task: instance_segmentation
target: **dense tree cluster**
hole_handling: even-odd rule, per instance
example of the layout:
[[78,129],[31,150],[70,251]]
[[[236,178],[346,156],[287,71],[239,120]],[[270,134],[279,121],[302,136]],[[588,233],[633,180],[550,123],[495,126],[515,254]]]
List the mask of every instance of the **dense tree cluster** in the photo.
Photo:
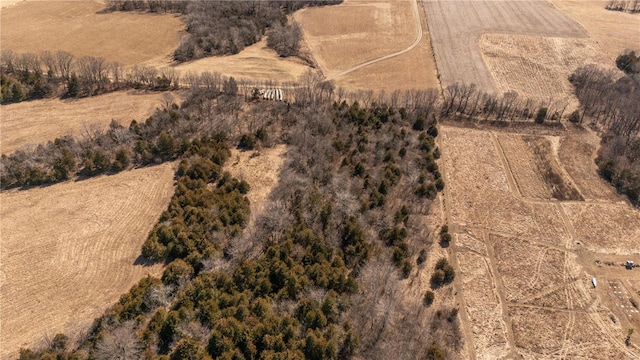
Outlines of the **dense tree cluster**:
[[62,51],[54,52],[44,51],[38,54],[26,53],[19,54],[10,50],[2,51],[2,61],[0,65],[1,86],[0,101],[4,104],[55,96],[68,97],[78,97],[91,96],[107,92],[131,88],[164,91],[179,88],[179,76],[175,70],[171,68],[159,70],[151,67],[137,66],[125,70],[122,65],[116,62],[108,62],[103,58],[90,56],[76,57],[69,53]]
[[[107,129],[87,133],[82,140],[64,137],[32,150],[24,149],[2,159],[3,186],[36,185],[28,174],[39,171],[51,180],[87,176],[170,160],[179,160],[174,197],[145,242],[141,252],[149,261],[167,263],[161,279],[145,278],[96,321],[86,337],[64,347],[22,351],[22,359],[47,357],[112,359],[121,356],[146,359],[275,358],[326,359],[348,358],[359,352],[361,342],[367,342],[367,355],[379,340],[363,324],[368,321],[379,324],[375,310],[354,318],[350,312],[350,298],[360,291],[359,273],[372,262],[389,261],[392,277],[400,282],[414,272],[413,265],[426,257],[427,237],[418,218],[426,214],[436,193],[445,187],[436,160],[440,156],[436,144],[437,93],[421,91],[390,94],[391,105],[362,92],[358,101],[331,101],[344,95],[310,73],[304,78],[288,104],[256,100],[249,85],[213,74],[187,76],[189,91],[181,106],[169,103],[144,122],[133,121],[128,128],[114,123]],[[255,219],[251,232],[243,231],[249,220],[248,184],[222,171],[231,145],[258,150],[274,142],[288,143],[288,159],[262,216]],[[437,336],[416,344],[421,352],[458,348],[441,339],[459,339],[459,333],[448,319],[439,326]],[[449,282],[453,278],[447,266],[440,267]]]
[[582,123],[586,116],[595,123],[603,133],[602,142],[596,161],[602,176],[609,181],[621,192],[627,195],[631,201],[637,204],[640,200],[640,143],[637,138],[640,131],[640,101],[638,101],[640,89],[640,75],[637,70],[639,62],[635,52],[631,51],[620,55],[616,61],[617,66],[623,73],[600,69],[592,65],[588,65],[577,69],[570,77],[581,106],[582,114],[576,122]]
[[268,33],[267,44],[268,47],[273,49],[282,57],[287,57],[297,55],[299,50],[300,42],[302,38],[301,30],[297,22],[290,25],[283,26],[279,23],[275,23],[271,27]]

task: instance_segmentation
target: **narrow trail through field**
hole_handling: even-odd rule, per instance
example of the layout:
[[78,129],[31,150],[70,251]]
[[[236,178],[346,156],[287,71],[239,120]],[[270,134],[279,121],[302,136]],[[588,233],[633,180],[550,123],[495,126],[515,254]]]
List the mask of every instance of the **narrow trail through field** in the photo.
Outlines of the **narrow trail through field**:
[[[466,166],[460,154],[475,156],[475,152],[461,151],[448,144],[438,143],[441,150],[442,175],[447,185],[443,194],[446,217],[450,231],[456,235],[449,251],[455,271],[461,275],[453,282],[460,306],[472,307],[460,313],[461,329],[465,337],[469,359],[480,358],[496,347],[487,343],[485,331],[475,332],[485,321],[484,316],[490,316],[505,326],[506,344],[499,345],[504,357],[552,355],[561,358],[582,354],[593,354],[590,349],[597,345],[599,358],[614,354],[636,359],[635,347],[627,348],[603,317],[603,313],[615,310],[584,286],[590,277],[577,259],[581,253],[577,242],[583,239],[571,207],[607,203],[615,206],[621,200],[614,198],[608,200],[594,199],[583,201],[564,201],[551,198],[532,199],[522,193],[510,163],[510,150],[501,143],[493,131],[481,134],[495,149],[484,153],[498,159],[499,181],[482,177],[478,181],[490,181],[486,186],[457,187],[451,184],[460,183],[460,176],[467,176],[465,171],[451,167],[451,159],[459,160],[457,166]],[[523,220],[515,216],[502,217],[502,221],[511,221],[512,228],[497,226],[490,217],[485,218],[485,214],[508,204],[502,201],[479,197],[468,200],[459,192],[485,190],[499,188],[510,202],[538,206],[534,211],[553,211],[561,220],[556,225],[557,237],[538,239],[535,234],[518,231]],[[471,284],[464,270],[469,271],[469,260],[457,255],[474,253],[487,259],[489,267],[489,283]],[[536,246],[539,250],[526,255],[535,258],[530,262],[513,262],[514,256],[519,256],[501,245],[501,241],[523,241]],[[497,313],[483,312],[494,303],[465,302],[464,298],[473,295],[475,291],[489,291],[496,291],[501,312]],[[543,326],[558,328],[557,343],[543,337],[536,340],[541,347],[527,342],[541,318],[549,322]],[[453,204],[465,205],[460,199],[465,199],[467,206],[484,206],[487,210],[474,215],[476,220],[470,221],[468,215],[451,208]],[[462,238],[466,234],[475,234],[473,238],[486,246],[487,255],[469,247],[469,238]],[[447,140],[452,136],[462,136],[459,131],[440,126],[439,130]],[[569,175],[565,168],[566,164],[557,157],[557,149],[552,154],[558,161],[562,175]],[[562,260],[555,267],[552,253],[562,252]],[[587,326],[596,341],[583,337]],[[513,288],[519,283],[517,279],[523,279],[523,289]],[[550,224],[539,223],[537,228],[543,229]],[[514,269],[512,273],[503,273],[504,269]],[[518,270],[523,271],[520,277],[514,277]],[[558,271],[562,272],[561,279],[554,275]],[[523,318],[522,313],[536,316]],[[585,315],[591,320],[584,323]],[[552,314],[563,314],[556,317]]]
[[414,49],[421,41],[423,37],[423,33],[422,24],[418,4],[418,0],[412,0],[415,21],[416,23],[417,34],[416,38],[412,44],[406,48],[397,52],[373,59],[362,63],[352,67],[339,73],[329,76],[325,79],[328,81],[333,80],[353,72],[370,65],[386,60],[402,55]]

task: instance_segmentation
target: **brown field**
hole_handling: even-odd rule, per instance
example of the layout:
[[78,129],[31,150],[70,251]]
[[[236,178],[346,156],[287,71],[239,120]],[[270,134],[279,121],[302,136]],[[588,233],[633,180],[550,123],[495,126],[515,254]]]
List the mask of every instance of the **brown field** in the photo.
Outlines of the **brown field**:
[[597,166],[594,161],[598,147],[601,139],[593,132],[580,127],[567,124],[569,130],[561,140],[558,152],[559,159],[563,166],[575,182],[581,193],[586,200],[596,200],[618,202],[622,199],[616,192],[614,188],[601,179],[597,172]]
[[494,280],[489,259],[474,252],[460,249],[457,253],[457,260],[460,265],[462,279],[461,282],[466,301],[466,308],[474,338],[475,351],[478,358],[487,359],[501,358],[510,353],[509,343],[507,339],[507,331],[503,316],[501,299],[494,284]]
[[615,66],[601,55],[597,46],[592,45],[590,39],[578,38],[546,37],[538,36],[503,34],[484,34],[480,37],[479,45],[484,61],[492,77],[496,92],[502,94],[508,91],[516,91],[522,97],[543,101],[569,99],[573,89],[568,79],[569,75],[577,68],[588,63],[594,63],[609,67]]
[[[563,144],[570,139],[571,149],[583,149],[590,146],[583,134],[572,127],[558,136],[534,136],[530,134],[509,133],[504,130],[482,130],[441,126],[442,170],[446,183],[445,194],[446,212],[450,229],[455,235],[451,250],[459,276],[454,284],[464,302],[465,313],[461,315],[462,327],[472,329],[465,333],[465,340],[473,347],[471,357],[538,358],[639,358],[638,338],[632,338],[633,346],[626,347],[623,341],[628,328],[640,329],[640,316],[630,312],[628,296],[640,299],[628,291],[621,295],[606,284],[613,279],[636,292],[632,284],[640,279],[637,269],[629,271],[619,264],[639,257],[640,212],[616,196],[583,201],[550,199],[549,182],[541,174],[536,156],[548,162],[581,193],[589,193],[581,185],[593,181],[601,184],[588,184],[590,188],[608,187],[595,173],[595,168],[573,163],[580,161],[592,162],[593,147],[576,155],[562,156]],[[597,290],[591,283],[592,276],[598,279]]]
[[311,68],[301,60],[297,58],[280,58],[273,50],[266,47],[266,37],[263,40],[246,48],[238,54],[226,56],[209,57],[185,63],[175,66],[175,69],[183,73],[189,72],[200,73],[205,71],[214,72],[218,72],[226,76],[232,76],[238,79],[243,78],[258,82],[262,81],[267,82],[269,81],[279,83],[296,81],[302,75]]
[[142,243],[161,213],[166,207],[173,192],[174,164],[166,164],[76,182],[70,182],[24,191],[11,191],[1,193],[2,269],[0,299],[2,306],[1,320],[2,326],[0,357],[5,358],[16,354],[19,348],[37,345],[37,340],[61,332],[72,334],[86,328],[94,317],[98,316],[141,278],[149,274],[159,275],[163,268],[159,265],[150,267],[136,264]]
[[[416,11],[413,1],[370,1],[348,0],[339,5],[304,9],[296,13],[294,17],[302,25],[304,37],[320,69],[328,79],[334,80],[337,86],[350,90],[386,90],[424,88],[435,87],[439,85],[431,51],[426,23],[422,19],[420,10]],[[420,32],[416,29],[420,24]]]
[[609,63],[612,64],[616,57],[623,51],[627,49],[640,49],[640,17],[636,15],[632,14],[606,10],[605,7],[607,0],[549,0],[554,6],[577,21],[583,27],[588,31],[590,38],[597,46],[602,51],[602,55],[609,59]]
[[580,242],[589,250],[594,252],[618,254],[640,254],[640,212],[626,204],[608,204],[600,203],[578,204],[571,203],[562,205],[574,229],[576,236],[575,240]]
[[513,174],[518,189],[522,196],[527,198],[550,199],[552,194],[551,189],[538,169],[537,161],[522,136],[510,134],[499,134],[497,137]]
[[39,100],[1,106],[2,116],[0,123],[0,147],[1,153],[6,154],[10,153],[25,145],[45,142],[69,134],[80,136],[93,127],[106,127],[113,119],[126,126],[134,119],[138,121],[143,121],[155,111],[161,105],[164,93],[137,94],[130,92],[115,92],[95,97],[65,100],[55,99]]
[[1,23],[0,40],[3,49],[10,49],[16,52],[29,52],[36,53],[46,50],[54,51],[61,50],[67,51],[77,56],[87,55],[100,57],[127,65],[149,62],[155,63],[159,62],[166,63],[170,60],[170,56],[179,43],[181,30],[185,27],[178,16],[161,14],[120,13],[98,14],[105,7],[102,1],[25,1],[5,8],[1,13]]
[[444,87],[456,83],[475,83],[482,90],[493,92],[501,90],[494,82],[483,60],[478,44],[480,35],[486,33],[501,33],[521,35],[533,35],[563,37],[583,37],[587,35],[582,27],[547,2],[538,0],[526,1],[459,1],[434,0],[424,2],[424,5],[441,82]]

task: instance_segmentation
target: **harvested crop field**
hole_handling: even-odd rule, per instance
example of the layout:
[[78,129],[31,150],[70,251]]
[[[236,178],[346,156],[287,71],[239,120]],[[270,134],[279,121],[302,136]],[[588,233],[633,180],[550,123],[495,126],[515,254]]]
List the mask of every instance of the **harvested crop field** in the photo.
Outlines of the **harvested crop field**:
[[173,192],[174,164],[168,164],[128,171],[112,176],[103,176],[82,181],[64,183],[23,191],[10,191],[1,193],[2,270],[0,298],[2,310],[1,358],[15,356],[20,347],[35,346],[40,338],[62,332],[73,334],[86,328],[94,317],[98,316],[134,284],[149,274],[158,276],[162,269],[160,265],[149,267],[137,263],[142,243],[162,212],[168,204]]
[[36,53],[46,50],[52,51],[63,50],[78,56],[90,55],[104,58],[110,61],[117,61],[125,65],[130,65],[148,62],[168,62],[173,51],[178,45],[184,26],[179,17],[169,14],[144,14],[132,12],[109,13],[103,14],[99,13],[104,7],[103,1],[24,1],[2,9],[0,22],[2,23],[0,40],[3,50],[9,49],[20,53],[29,52]]
[[339,5],[316,8],[307,8],[295,13],[294,18],[301,24],[304,37],[319,67],[327,78],[335,81],[336,86],[351,90],[391,91],[397,89],[420,89],[439,86],[430,45],[427,26],[422,17],[422,12],[413,1],[368,1],[348,0]]
[[588,34],[580,25],[558,10],[546,1],[463,1],[431,0],[424,2],[424,6],[441,82],[444,87],[457,83],[475,84],[484,91],[495,92],[499,90],[492,80],[491,75],[484,62],[478,43],[482,34],[489,33],[503,33],[523,35],[534,35],[556,37],[584,37]]
[[10,153],[25,145],[42,143],[69,134],[79,136],[96,126],[102,128],[108,126],[113,119],[127,127],[132,120],[143,121],[161,106],[165,94],[159,93],[137,94],[133,92],[116,92],[89,98],[61,100],[57,99],[50,99],[31,101],[7,105],[2,105],[2,118],[0,122],[0,147],[1,153],[6,154]]
[[503,34],[484,34],[480,37],[479,45],[484,61],[491,75],[497,93],[502,94],[508,91],[517,91],[521,97],[542,101],[568,99],[574,87],[568,81],[569,76],[578,67],[589,63],[602,64],[609,64],[596,47],[592,45],[590,39],[580,38],[546,37],[538,36]]
[[[629,316],[629,301],[624,301],[605,285],[606,281],[617,280],[624,284],[638,279],[637,270],[629,271],[619,264],[640,255],[637,244],[640,234],[640,212],[618,198],[579,201],[553,197],[552,189],[537,158],[542,159],[576,189],[587,180],[579,177],[590,170],[574,161],[594,161],[589,152],[576,156],[557,157],[562,153],[562,143],[577,132],[571,127],[564,133],[546,136],[508,132],[503,129],[482,130],[441,126],[442,172],[446,182],[445,193],[446,214],[450,231],[455,234],[450,250],[458,276],[454,285],[466,310],[461,319],[466,341],[471,346],[470,357],[539,359],[543,358],[638,358],[640,350],[635,344],[627,348],[623,341],[628,328],[638,329],[639,323]],[[572,149],[582,149],[587,139],[577,136],[572,139]],[[592,283],[591,278],[598,278],[597,290]]]
[[608,60],[607,63],[612,64],[616,57],[625,50],[630,49],[640,49],[640,17],[636,14],[632,14],[615,11],[611,11],[604,9],[609,0],[549,0],[555,7],[575,20],[588,31],[590,39]]
[[247,47],[239,53],[234,55],[209,57],[177,65],[174,68],[184,74],[188,72],[201,73],[205,71],[214,72],[218,72],[226,76],[232,76],[236,79],[246,79],[256,82],[271,82],[280,83],[297,81],[310,67],[301,60],[295,57],[283,59],[278,56],[275,51],[266,47],[266,38],[257,43]]

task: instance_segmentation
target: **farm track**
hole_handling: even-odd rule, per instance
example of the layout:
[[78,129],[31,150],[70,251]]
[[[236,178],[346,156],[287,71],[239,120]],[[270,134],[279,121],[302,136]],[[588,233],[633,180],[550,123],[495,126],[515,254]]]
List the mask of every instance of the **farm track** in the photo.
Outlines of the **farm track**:
[[[501,321],[506,324],[509,353],[505,358],[515,358],[519,356],[550,356],[554,358],[567,358],[580,354],[589,355],[594,346],[599,346],[598,358],[606,358],[607,354],[622,354],[630,358],[636,358],[635,348],[626,348],[620,339],[613,335],[600,316],[603,308],[594,306],[598,298],[594,295],[584,297],[584,282],[581,267],[575,263],[577,252],[574,243],[581,239],[575,228],[575,210],[570,217],[565,206],[581,208],[590,204],[609,204],[613,206],[622,206],[619,199],[594,199],[586,201],[561,201],[553,199],[533,199],[523,196],[514,175],[504,149],[495,132],[483,136],[491,143],[502,167],[504,182],[496,180],[484,186],[476,185],[476,189],[456,190],[461,191],[474,191],[505,187],[515,203],[545,205],[557,211],[563,228],[558,230],[567,234],[561,243],[553,244],[534,237],[495,229],[489,219],[472,222],[483,226],[471,225],[467,217],[453,218],[451,205],[458,193],[452,190],[452,186],[446,186],[444,194],[449,231],[456,234],[450,252],[456,272],[464,277],[465,258],[455,254],[460,251],[469,251],[488,260],[490,267],[491,286],[498,295],[501,308]],[[514,289],[506,290],[503,281],[513,281],[513,274],[503,280],[498,264],[508,255],[509,247],[504,249],[499,257],[495,254],[493,241],[508,241],[527,241],[537,249],[533,263],[529,273],[524,274],[527,285],[514,297]],[[543,312],[536,318],[542,318],[547,311],[564,315],[557,318],[558,340],[557,345],[543,344],[550,352],[538,353],[532,350],[536,348],[522,343],[522,339],[530,338],[527,331],[536,331],[535,319],[521,318],[515,326],[511,319],[516,308],[530,309],[526,311]],[[472,302],[473,309],[461,312],[461,323],[470,359],[480,358],[483,353],[482,348],[474,346],[476,334],[467,330],[479,326],[473,321],[479,321],[478,312],[483,311]],[[470,172],[456,169],[453,176],[449,158],[458,159],[457,165],[467,167],[467,161],[460,162],[457,148],[452,148],[455,144],[441,142],[443,170],[442,174],[447,184],[460,181],[459,175]],[[480,250],[459,247],[460,236],[469,233],[485,244],[488,254],[483,254]],[[454,285],[461,299],[476,293],[480,290],[465,289],[462,285],[473,286],[457,278]],[[588,325],[593,328],[593,341],[587,341],[581,333],[585,317],[593,320]],[[459,133],[455,131],[448,133],[448,128],[439,127],[444,139]],[[558,268],[561,278],[549,283],[549,275]],[[555,258],[560,260],[556,268],[547,263]],[[564,168],[563,163],[559,162],[564,175],[570,175]],[[491,240],[492,233],[503,238]],[[550,154],[559,161],[556,151]],[[461,306],[469,307],[467,303],[461,301]],[[459,200],[455,204],[465,204]],[[463,213],[466,217],[473,213]],[[508,299],[507,291],[512,292]],[[523,291],[527,288],[535,291]],[[483,304],[490,308],[492,304]]]
[[416,38],[412,44],[406,48],[402,50],[383,56],[376,58],[354,66],[348,69],[327,77],[326,80],[330,81],[348,74],[373,64],[389,59],[402,55],[414,49],[421,41],[423,37],[423,33],[420,14],[418,4],[418,0],[410,0],[412,1],[414,17],[415,18],[416,26],[417,33]]

